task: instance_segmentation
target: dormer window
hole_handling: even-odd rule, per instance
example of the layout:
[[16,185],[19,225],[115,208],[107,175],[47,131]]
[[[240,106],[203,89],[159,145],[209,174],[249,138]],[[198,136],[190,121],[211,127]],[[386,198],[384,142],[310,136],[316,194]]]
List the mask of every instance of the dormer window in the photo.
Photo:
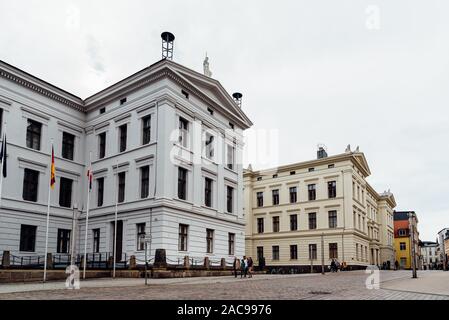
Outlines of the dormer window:
[[106,110],[105,111],[105,107],[101,108],[100,107],[99,112],[100,114],[104,114]]

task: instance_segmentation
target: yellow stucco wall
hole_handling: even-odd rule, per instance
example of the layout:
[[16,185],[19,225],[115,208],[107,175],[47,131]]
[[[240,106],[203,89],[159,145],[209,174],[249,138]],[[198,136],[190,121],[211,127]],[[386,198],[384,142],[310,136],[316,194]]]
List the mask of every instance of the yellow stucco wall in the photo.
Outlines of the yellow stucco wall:
[[[411,257],[410,242],[410,238],[408,237],[400,237],[394,239],[395,250],[396,254],[396,261],[398,261],[399,265],[400,268],[404,268],[409,269],[412,267],[411,264]],[[400,246],[400,242],[405,243],[405,250],[401,250]],[[406,260],[405,264],[401,264],[401,258],[405,258]]]

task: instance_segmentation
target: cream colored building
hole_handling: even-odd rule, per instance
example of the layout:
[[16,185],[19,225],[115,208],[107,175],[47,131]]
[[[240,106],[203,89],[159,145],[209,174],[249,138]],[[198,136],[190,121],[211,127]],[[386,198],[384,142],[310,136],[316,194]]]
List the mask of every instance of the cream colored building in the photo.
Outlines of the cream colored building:
[[328,157],[325,151],[320,148],[317,159],[260,171],[253,171],[249,169],[244,172],[244,186],[246,230],[245,243],[246,254],[253,258],[257,266],[260,257],[264,257],[266,266],[270,269],[274,267],[286,269],[291,272],[310,272],[311,268],[321,272],[322,258],[327,269],[333,256],[353,269],[359,269],[371,264],[381,265],[385,262],[394,267],[394,256],[393,209],[396,205],[393,194],[389,192],[379,194],[365,180],[371,173],[364,154],[358,150],[354,152],[348,147],[345,153]]

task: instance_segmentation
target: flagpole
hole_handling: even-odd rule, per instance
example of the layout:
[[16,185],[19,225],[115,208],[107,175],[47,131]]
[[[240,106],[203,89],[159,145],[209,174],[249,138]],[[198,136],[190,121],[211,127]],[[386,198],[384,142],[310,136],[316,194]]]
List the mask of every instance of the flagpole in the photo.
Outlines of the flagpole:
[[[48,244],[49,223],[50,208],[51,192],[51,183],[52,167],[50,164],[50,175],[48,193],[47,215],[46,226],[46,232],[45,247],[44,266],[44,272],[43,281],[45,284],[46,278],[47,264]],[[51,148],[53,154],[53,139],[51,139]],[[52,153],[51,158],[53,155]]]
[[88,227],[89,209],[90,199],[91,175],[92,174],[91,170],[91,156],[92,152],[90,152],[89,155],[89,160],[88,183],[87,205],[86,214],[85,238],[84,241],[84,250],[83,271],[83,279],[85,279],[87,255],[87,241]]
[[117,159],[116,170],[116,198],[115,211],[114,236],[114,257],[113,274],[113,278],[115,278],[116,270],[116,254],[117,250],[116,246],[117,238],[117,223],[118,203],[118,182],[119,184],[118,175],[118,161]]

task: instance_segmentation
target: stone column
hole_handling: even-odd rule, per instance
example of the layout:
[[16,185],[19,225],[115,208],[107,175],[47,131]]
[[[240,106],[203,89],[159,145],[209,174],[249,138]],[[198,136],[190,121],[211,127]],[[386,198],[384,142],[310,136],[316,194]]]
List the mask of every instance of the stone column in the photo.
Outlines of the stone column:
[[226,259],[225,258],[221,258],[221,267],[224,271],[226,268]]
[[209,269],[210,265],[209,257],[205,257],[204,260],[204,267],[207,269]]

